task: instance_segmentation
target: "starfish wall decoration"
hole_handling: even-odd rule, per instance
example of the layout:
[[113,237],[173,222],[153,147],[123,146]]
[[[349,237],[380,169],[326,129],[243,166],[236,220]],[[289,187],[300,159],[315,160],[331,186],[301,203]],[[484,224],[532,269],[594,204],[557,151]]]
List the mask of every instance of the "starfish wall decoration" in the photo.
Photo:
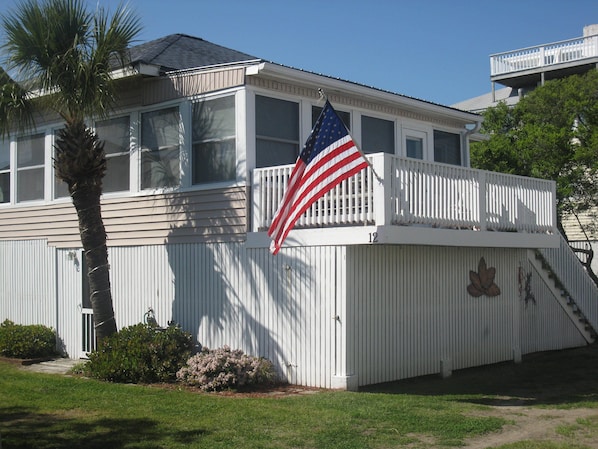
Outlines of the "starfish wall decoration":
[[467,288],[469,294],[474,297],[479,297],[483,295],[490,297],[498,296],[501,292],[499,287],[494,282],[494,278],[497,270],[493,267],[487,268],[485,260],[482,256],[479,262],[478,267],[478,272],[470,270],[469,275],[471,283]]

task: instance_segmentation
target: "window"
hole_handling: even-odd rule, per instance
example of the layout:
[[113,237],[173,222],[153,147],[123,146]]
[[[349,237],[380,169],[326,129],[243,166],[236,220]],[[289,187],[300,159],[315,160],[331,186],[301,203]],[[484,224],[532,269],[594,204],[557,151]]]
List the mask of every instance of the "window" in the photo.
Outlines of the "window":
[[455,165],[461,165],[461,160],[460,135],[441,131],[434,130],[434,161],[444,163]]
[[370,117],[365,115],[361,117],[362,151],[367,154],[371,153],[382,152],[394,154],[395,150],[395,143],[394,122],[382,119]]
[[[351,117],[349,112],[341,111],[335,109],[336,113],[341,119],[341,120],[349,131],[351,128],[350,121],[351,123]],[[324,107],[314,106],[312,108],[312,128],[314,127],[317,120]]]
[[44,199],[45,136],[43,133],[32,136],[22,137],[17,140],[17,161],[16,174],[17,202],[20,202]]
[[129,183],[130,175],[129,171],[130,159],[130,121],[129,116],[120,117],[96,122],[96,133],[100,140],[104,141],[104,150],[106,155],[107,165],[107,169],[103,181],[103,192],[111,192],[124,191],[129,189]]
[[0,203],[6,203],[10,202],[10,147],[9,143],[5,141],[6,142],[0,142]]
[[141,189],[147,189],[179,186],[180,181],[180,120],[178,106],[142,114],[141,123]]
[[235,101],[234,95],[221,98],[203,101],[193,104],[193,123],[192,127],[193,141],[192,165],[193,169],[193,184],[197,184],[221,181],[228,181],[236,179]]
[[407,157],[418,159],[423,159],[423,139],[421,138],[408,136],[406,139],[406,153]]
[[262,167],[295,163],[299,153],[299,107],[298,103],[256,95],[256,167]]
[[[52,172],[52,176],[54,181],[54,192],[53,194],[55,199],[69,197],[68,187],[67,183],[58,178],[55,174],[55,170],[53,168]],[[59,129],[54,130],[54,146],[60,130]],[[54,147],[53,149],[54,153],[56,151]]]

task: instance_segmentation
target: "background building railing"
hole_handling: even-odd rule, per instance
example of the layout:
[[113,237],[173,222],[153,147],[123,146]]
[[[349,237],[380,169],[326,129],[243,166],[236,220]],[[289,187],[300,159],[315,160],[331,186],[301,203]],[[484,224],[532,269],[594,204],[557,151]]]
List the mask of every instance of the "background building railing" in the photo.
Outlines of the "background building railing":
[[554,43],[520,49],[502,53],[490,55],[491,71],[491,76],[495,76],[525,70],[535,69],[543,67],[598,57],[598,35],[589,36],[562,41]]

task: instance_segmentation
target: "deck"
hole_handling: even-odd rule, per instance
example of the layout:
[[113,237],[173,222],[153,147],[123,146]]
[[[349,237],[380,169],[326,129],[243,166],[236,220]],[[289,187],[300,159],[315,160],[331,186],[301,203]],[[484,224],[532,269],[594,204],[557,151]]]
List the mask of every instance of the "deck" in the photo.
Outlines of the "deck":
[[553,70],[559,67],[595,63],[598,58],[598,35],[594,35],[536,46],[490,55],[491,71],[491,78],[496,79],[515,75],[521,72],[539,70]]
[[[442,245],[533,247],[553,247],[558,244],[556,224],[556,188],[554,182],[388,155],[380,153],[368,156],[371,166],[338,186],[312,205],[299,220],[288,238],[294,234],[298,244],[339,241],[350,244],[385,243],[416,243]],[[264,237],[250,234],[265,234],[280,203],[293,165],[254,169],[252,187],[252,226],[247,243],[261,247],[266,243]],[[301,234],[301,230],[321,230],[334,227],[334,233]]]

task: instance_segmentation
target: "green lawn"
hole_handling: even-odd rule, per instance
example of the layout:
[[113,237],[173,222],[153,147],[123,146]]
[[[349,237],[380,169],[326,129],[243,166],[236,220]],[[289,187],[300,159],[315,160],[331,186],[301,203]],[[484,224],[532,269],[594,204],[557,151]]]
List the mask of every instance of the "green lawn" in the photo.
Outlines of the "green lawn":
[[[507,421],[499,417],[483,416],[489,405],[518,402],[537,407],[583,407],[598,408],[598,387],[584,387],[584,391],[578,393],[572,386],[557,398],[556,385],[547,385],[551,378],[560,383],[571,377],[588,384],[596,379],[598,363],[584,356],[578,365],[561,359],[551,366],[560,370],[558,376],[548,376],[545,371],[549,367],[529,360],[520,365],[505,364],[483,369],[465,370],[446,380],[430,377],[370,388],[361,392],[319,391],[309,394],[255,397],[191,392],[176,388],[113,384],[77,377],[32,373],[10,364],[0,363],[0,429],[2,449],[23,448],[148,448],[397,448],[460,447],[469,438],[500,430]],[[579,429],[598,435],[596,420],[587,420],[559,429],[561,438],[574,440]],[[532,441],[509,445],[503,448],[537,448],[585,447]],[[533,389],[547,388],[551,391],[531,397]],[[508,392],[506,381],[516,385]]]

